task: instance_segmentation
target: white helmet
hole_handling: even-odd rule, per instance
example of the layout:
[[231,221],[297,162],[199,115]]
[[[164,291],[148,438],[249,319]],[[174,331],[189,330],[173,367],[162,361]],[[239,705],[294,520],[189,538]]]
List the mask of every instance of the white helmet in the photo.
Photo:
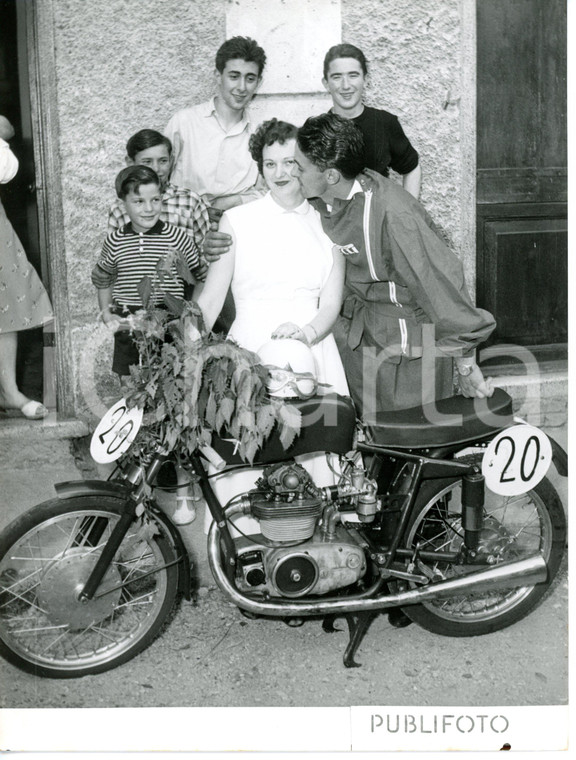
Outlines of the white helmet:
[[315,361],[311,349],[302,342],[294,339],[270,339],[257,352],[263,365],[269,370],[269,378],[267,384],[269,394],[278,397],[288,397],[309,398],[315,394],[317,387],[317,375]]

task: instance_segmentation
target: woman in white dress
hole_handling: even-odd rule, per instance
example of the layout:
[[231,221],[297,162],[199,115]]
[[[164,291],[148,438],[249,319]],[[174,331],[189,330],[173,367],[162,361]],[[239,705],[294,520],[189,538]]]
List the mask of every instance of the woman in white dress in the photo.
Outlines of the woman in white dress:
[[[222,307],[228,288],[232,289],[237,314],[228,334],[246,349],[256,352],[271,339],[292,338],[309,345],[315,358],[318,381],[326,385],[324,390],[349,395],[343,367],[331,330],[340,310],[344,284],[344,257],[323,232],[319,216],[302,195],[298,180],[292,176],[297,128],[287,123],[273,119],[262,124],[250,139],[250,151],[269,190],[265,197],[229,210],[222,217],[219,230],[232,236],[231,249],[210,265],[206,281],[195,298],[202,310],[207,327],[211,329]],[[221,502],[252,486],[258,474],[250,470],[216,480],[214,486]],[[334,484],[334,476],[326,464],[324,455],[319,454],[298,458],[319,486]]]
[[208,328],[212,328],[231,285],[237,315],[228,334],[244,347],[255,352],[271,338],[294,338],[311,346],[316,362],[319,382],[328,384],[338,393],[349,394],[344,371],[331,330],[341,306],[344,277],[344,257],[323,232],[318,214],[303,197],[298,180],[292,176],[296,131],[293,125],[273,119],[262,124],[251,138],[250,149],[269,190],[263,198],[227,211],[220,222],[220,230],[233,238],[230,251],[211,264],[205,284],[197,298]]

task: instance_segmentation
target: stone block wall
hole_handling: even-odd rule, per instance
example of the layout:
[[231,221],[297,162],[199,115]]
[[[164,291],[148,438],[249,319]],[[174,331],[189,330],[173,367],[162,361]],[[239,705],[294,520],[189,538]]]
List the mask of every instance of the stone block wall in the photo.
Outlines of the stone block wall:
[[[95,388],[86,366],[95,363],[105,394],[114,395],[116,388],[109,378],[111,340],[97,326],[97,298],[89,276],[106,231],[107,208],[114,197],[113,179],[124,163],[124,143],[131,134],[144,126],[161,130],[175,110],[208,99],[213,91],[214,53],[230,33],[226,22],[245,0],[110,0],[94,4],[81,0],[50,0],[53,11],[54,62],[57,82],[58,148],[61,168],[65,250],[50,253],[65,258],[69,281],[54,286],[66,288],[71,318],[72,355],[69,369],[74,376],[76,413],[82,416],[93,404],[89,399]],[[423,170],[422,200],[464,261],[470,285],[474,276],[474,226],[467,226],[473,204],[469,178],[474,176],[473,45],[466,19],[475,0],[321,0],[331,22],[337,18],[341,33],[329,45],[348,40],[363,49],[369,61],[368,103],[398,114],[406,132],[420,153]],[[310,94],[265,91],[254,104],[255,121],[275,115],[301,123],[308,114],[328,109],[330,101],[322,91],[320,66],[309,74],[314,81]],[[318,33],[328,21],[311,12],[315,0],[283,0],[310,25],[318,24]],[[302,46],[316,34],[298,35],[298,25],[290,44],[302,60],[307,55]],[[265,8],[269,0],[251,0],[246,4],[258,10],[258,2]],[[267,49],[270,60],[278,48]]]

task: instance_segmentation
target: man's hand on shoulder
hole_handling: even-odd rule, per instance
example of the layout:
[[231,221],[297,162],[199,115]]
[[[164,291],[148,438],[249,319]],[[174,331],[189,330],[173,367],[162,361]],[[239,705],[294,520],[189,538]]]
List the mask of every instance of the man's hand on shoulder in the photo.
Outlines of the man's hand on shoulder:
[[218,260],[221,256],[229,251],[232,243],[232,239],[230,235],[225,233],[219,232],[217,228],[217,224],[212,223],[209,230],[204,239],[202,247],[202,252],[204,256],[209,263]]
[[243,202],[241,194],[233,194],[214,199],[211,205],[215,208],[224,211],[228,210],[237,206],[242,205]]

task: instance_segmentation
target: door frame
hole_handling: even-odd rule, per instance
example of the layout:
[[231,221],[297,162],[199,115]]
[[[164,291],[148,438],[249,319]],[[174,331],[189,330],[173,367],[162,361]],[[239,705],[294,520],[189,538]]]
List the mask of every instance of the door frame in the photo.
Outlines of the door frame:
[[64,419],[74,417],[74,394],[71,328],[62,196],[61,167],[59,155],[59,129],[55,45],[53,25],[55,16],[53,0],[27,0],[22,6],[22,17],[25,25],[28,57],[28,82],[29,86],[39,226],[40,247],[47,269],[55,318],[55,361],[57,410],[59,418]]

